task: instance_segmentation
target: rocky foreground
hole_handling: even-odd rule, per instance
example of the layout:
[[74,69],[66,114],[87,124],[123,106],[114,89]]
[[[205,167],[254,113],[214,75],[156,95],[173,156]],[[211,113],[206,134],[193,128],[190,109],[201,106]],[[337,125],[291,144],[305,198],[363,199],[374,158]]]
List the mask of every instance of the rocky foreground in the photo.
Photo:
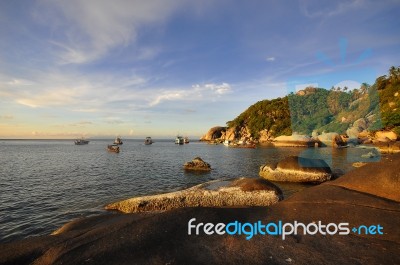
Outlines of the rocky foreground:
[[[370,163],[347,174],[334,181],[329,181],[322,184],[302,191],[287,199],[268,207],[224,208],[197,207],[183,208],[157,213],[153,212],[129,214],[115,213],[73,221],[60,228],[54,235],[35,237],[16,242],[0,245],[0,264],[184,264],[400,264],[400,233],[399,229],[400,217],[400,153],[382,158],[382,162]],[[351,231],[349,235],[305,235],[301,234],[289,236],[284,240],[279,236],[255,234],[250,240],[246,240],[246,235],[207,235],[203,232],[198,235],[188,235],[188,221],[196,217],[195,223],[227,223],[236,221],[254,223],[260,221],[264,223],[281,221],[285,223],[296,221],[305,223],[320,222],[325,224],[347,222],[350,229],[362,225],[383,227],[383,234],[359,234]]]

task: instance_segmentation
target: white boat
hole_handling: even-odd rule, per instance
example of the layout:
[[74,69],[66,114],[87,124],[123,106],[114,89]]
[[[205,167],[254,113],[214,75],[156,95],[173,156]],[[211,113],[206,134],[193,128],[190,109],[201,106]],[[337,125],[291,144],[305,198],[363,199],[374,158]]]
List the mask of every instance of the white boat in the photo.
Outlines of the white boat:
[[175,140],[175,144],[183,145],[184,143],[184,138],[183,137],[178,135]]
[[80,139],[76,139],[74,143],[76,144],[74,145],[86,145],[90,142],[88,140]]
[[115,141],[114,139],[114,144],[118,145],[122,145],[123,143],[120,137],[116,137]]
[[146,137],[144,144],[147,145],[151,145],[153,142],[151,137]]

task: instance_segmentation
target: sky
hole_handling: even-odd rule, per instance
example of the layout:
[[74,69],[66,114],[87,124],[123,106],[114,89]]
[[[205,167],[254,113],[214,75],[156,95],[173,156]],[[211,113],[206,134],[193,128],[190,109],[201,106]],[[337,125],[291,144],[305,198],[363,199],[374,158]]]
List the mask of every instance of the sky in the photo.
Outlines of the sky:
[[2,0],[0,4],[0,138],[58,139],[123,137],[128,138],[141,138],[149,135],[155,138],[170,138],[180,134],[198,138],[214,126],[223,126],[257,101],[284,96],[290,92],[311,85],[328,88],[333,86],[356,85],[364,82],[372,84],[377,76],[386,74],[390,66],[400,66],[400,0],[369,1],[365,0],[334,1],[304,0],[261,1],[206,0],[200,1],[178,0],[106,0],[71,0],[67,1],[35,0]]

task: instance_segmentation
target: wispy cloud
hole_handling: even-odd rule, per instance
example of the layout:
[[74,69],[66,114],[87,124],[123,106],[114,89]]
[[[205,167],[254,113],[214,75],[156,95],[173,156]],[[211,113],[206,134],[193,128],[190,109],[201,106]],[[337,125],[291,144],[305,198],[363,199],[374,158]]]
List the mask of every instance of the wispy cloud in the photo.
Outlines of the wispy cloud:
[[317,0],[301,0],[299,2],[300,6],[300,10],[305,17],[313,18],[326,17],[324,18],[331,17],[353,11],[361,7],[365,7],[368,1],[362,0],[338,1],[333,1],[327,6],[325,2],[322,6],[322,2]]
[[[169,1],[167,6],[163,0],[136,1],[114,0],[116,1],[98,0],[88,0],[82,1],[78,0],[62,1],[58,1],[42,0],[36,12],[36,19],[44,23],[52,23],[57,31],[56,39],[50,41],[54,46],[58,52],[60,63],[69,64],[80,64],[92,61],[104,56],[113,49],[119,46],[127,46],[135,42],[137,37],[139,27],[146,23],[156,23],[164,21],[167,17],[173,13],[182,1],[178,0]],[[157,49],[143,50],[139,53],[139,57],[143,59],[152,57],[157,53]]]
[[268,57],[267,56],[266,61],[272,62],[273,61],[275,61],[275,57]]

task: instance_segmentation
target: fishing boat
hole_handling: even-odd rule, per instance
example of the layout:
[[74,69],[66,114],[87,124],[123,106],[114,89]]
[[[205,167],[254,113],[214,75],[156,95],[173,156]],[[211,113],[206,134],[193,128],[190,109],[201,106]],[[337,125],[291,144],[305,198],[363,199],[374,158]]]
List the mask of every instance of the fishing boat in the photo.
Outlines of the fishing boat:
[[123,143],[120,137],[116,137],[115,141],[114,139],[114,144],[118,145],[122,145]]
[[77,139],[74,141],[75,145],[86,145],[90,142],[87,140],[81,139]]
[[146,137],[145,141],[144,142],[145,145],[151,145],[153,142],[151,137]]
[[108,151],[111,152],[119,153],[120,152],[120,148],[119,147],[117,144],[111,144],[113,145],[108,145],[107,148]]
[[184,144],[188,144],[189,142],[189,138],[188,137],[184,137]]
[[175,140],[175,144],[183,145],[184,143],[184,138],[183,137],[178,135]]

